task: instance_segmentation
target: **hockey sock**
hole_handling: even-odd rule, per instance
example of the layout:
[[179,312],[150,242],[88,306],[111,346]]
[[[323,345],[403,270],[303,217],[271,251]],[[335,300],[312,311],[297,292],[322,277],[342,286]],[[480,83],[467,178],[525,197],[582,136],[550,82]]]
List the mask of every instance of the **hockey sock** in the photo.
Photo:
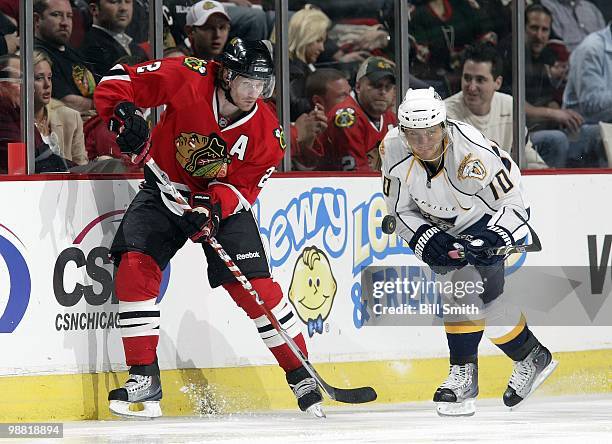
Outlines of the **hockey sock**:
[[[286,373],[303,365],[298,359],[272,325],[257,302],[238,282],[222,284],[238,306],[242,308],[250,318],[254,321],[261,338],[273,354],[281,367]],[[270,278],[258,278],[250,280],[252,285],[279,322],[281,326],[295,342],[306,357],[307,351],[305,341],[299,327],[298,319],[294,312],[293,308],[283,296],[280,286]]]
[[478,351],[479,343],[483,335],[484,327],[480,325],[470,325],[459,323],[445,323],[445,327],[450,356],[450,365],[462,365],[468,363],[477,363]]
[[156,352],[159,336],[160,312],[156,301],[159,291],[162,274],[159,267],[152,257],[138,252],[129,252],[122,254],[115,280],[115,289],[119,304],[119,321],[127,366],[146,365],[153,363],[156,358]]
[[505,353],[509,357],[514,361],[522,361],[539,342],[527,326],[523,317],[522,316],[521,323],[506,335],[500,338],[491,338],[491,341]]

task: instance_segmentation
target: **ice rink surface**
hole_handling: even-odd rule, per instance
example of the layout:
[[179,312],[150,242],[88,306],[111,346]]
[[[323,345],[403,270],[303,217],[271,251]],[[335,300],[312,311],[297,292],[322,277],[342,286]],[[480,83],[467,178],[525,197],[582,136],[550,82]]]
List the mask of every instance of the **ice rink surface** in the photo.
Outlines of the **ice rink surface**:
[[[580,397],[533,397],[518,411],[508,411],[502,404],[501,399],[478,400],[476,416],[466,418],[439,418],[434,410],[433,403],[422,403],[366,405],[357,407],[327,408],[327,418],[319,420],[305,416],[298,411],[250,414],[246,413],[184,418],[163,418],[145,421],[87,421],[64,423],[64,443],[141,443],[145,444],[166,443],[307,443],[311,444],[339,443],[490,442],[540,443],[551,442],[612,443],[612,395]],[[48,440],[57,443],[61,440]]]

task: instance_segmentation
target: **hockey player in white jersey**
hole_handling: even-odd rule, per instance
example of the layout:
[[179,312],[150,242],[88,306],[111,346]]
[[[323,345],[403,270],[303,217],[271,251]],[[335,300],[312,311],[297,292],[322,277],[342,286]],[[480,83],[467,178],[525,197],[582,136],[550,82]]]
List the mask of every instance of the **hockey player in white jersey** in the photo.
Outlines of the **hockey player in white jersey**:
[[[443,273],[469,265],[473,266],[484,282],[484,292],[479,295],[485,307],[494,307],[502,294],[504,283],[504,255],[490,255],[490,248],[509,246],[522,242],[528,232],[529,209],[521,183],[520,170],[508,155],[473,127],[465,123],[447,119],[445,105],[433,88],[409,90],[398,110],[399,125],[387,134],[380,146],[383,169],[383,190],[389,214],[396,217],[396,233],[407,241],[417,257],[431,267],[434,272]],[[450,353],[450,369],[448,378],[436,391],[433,399],[440,415],[472,415],[475,411],[475,400],[478,393],[478,346],[484,332],[516,364],[502,399],[507,407],[516,407],[548,377],[557,365],[548,349],[541,345],[529,328],[520,309],[484,310],[483,319],[452,323],[445,317],[445,327]],[[456,255],[458,247],[465,250],[463,257]]]

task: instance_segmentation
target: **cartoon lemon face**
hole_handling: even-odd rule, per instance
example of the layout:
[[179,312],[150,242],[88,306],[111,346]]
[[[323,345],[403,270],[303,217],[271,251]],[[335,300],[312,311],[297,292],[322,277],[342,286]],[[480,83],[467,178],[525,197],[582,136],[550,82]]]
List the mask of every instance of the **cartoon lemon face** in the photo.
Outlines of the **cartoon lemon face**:
[[289,291],[289,298],[301,320],[306,323],[319,317],[324,320],[329,316],[337,289],[337,284],[332,272],[329,261],[323,252],[316,247],[306,247],[298,258],[295,266]]

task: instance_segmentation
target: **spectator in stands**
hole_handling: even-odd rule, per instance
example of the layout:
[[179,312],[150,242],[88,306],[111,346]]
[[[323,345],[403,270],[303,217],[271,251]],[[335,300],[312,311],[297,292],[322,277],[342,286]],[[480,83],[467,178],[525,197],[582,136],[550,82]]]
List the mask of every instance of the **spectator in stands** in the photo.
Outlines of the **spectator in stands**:
[[21,80],[20,61],[19,56],[12,54],[0,56],[0,174],[6,174],[8,170],[8,143],[21,141],[20,122],[20,88]]
[[[231,27],[228,39],[238,36],[246,40],[258,40],[267,39],[270,33],[266,13],[260,8],[256,7],[252,7],[251,3],[245,0],[228,0],[223,2],[231,22]],[[186,16],[189,8],[197,1],[193,0],[164,0],[164,5],[165,25],[175,42],[171,45],[180,47],[184,46],[188,49],[189,42],[184,28],[186,24]]]
[[551,69],[556,63],[556,54],[548,45],[552,20],[551,12],[545,7],[539,4],[533,4],[526,9],[526,20],[525,81],[526,100],[525,107],[527,122],[531,132],[531,139],[535,148],[549,166],[560,168],[570,166],[587,166],[585,162],[590,153],[596,153],[601,142],[599,131],[596,126],[584,125],[584,118],[575,111],[561,108],[559,103],[555,101],[556,90],[551,80]]
[[311,112],[300,115],[291,129],[291,142],[293,169],[298,170],[314,170],[321,164],[324,152],[319,135],[326,131],[328,126],[326,112],[342,101],[349,97],[351,89],[347,80],[342,72],[331,68],[323,68],[316,71],[309,76],[306,82],[306,96],[314,108]]
[[71,37],[72,23],[72,9],[68,0],[34,0],[33,7],[34,15],[35,49],[42,50],[48,54],[53,62],[53,76],[54,82],[53,97],[58,99],[68,106],[80,112],[83,117],[87,118],[94,114],[92,97],[95,87],[95,81],[92,73],[86,65],[81,55],[66,44]]
[[604,28],[587,36],[583,41],[571,54],[568,80],[563,99],[564,105],[567,109],[576,111],[583,115],[588,123],[596,123],[600,121],[612,123],[612,23]]
[[[487,44],[481,44],[473,47],[467,46],[462,61],[461,91],[445,99],[448,117],[469,123],[478,129],[489,139],[494,142],[503,150],[511,152],[513,148],[513,96],[498,92],[503,80],[501,75],[503,62],[493,47]],[[529,141],[525,148],[527,167],[537,169],[546,168],[546,164],[535,151]]]
[[312,106],[306,97],[305,86],[308,75],[315,71],[314,64],[324,49],[324,45],[331,22],[327,16],[317,8],[308,6],[295,13],[289,22],[288,37],[288,43],[290,66],[290,109],[291,121],[295,121],[301,114],[312,111]]
[[489,29],[483,28],[483,23],[490,23],[482,20],[481,10],[475,8],[476,3],[463,0],[428,0],[417,5],[411,18],[409,30],[418,44],[413,71],[415,76],[426,81],[437,81],[450,85],[450,94],[458,89],[460,76],[459,70],[460,64],[460,55],[465,45],[478,41],[497,41],[497,36]]
[[87,32],[80,50],[85,59],[94,69],[96,75],[103,76],[123,57],[130,56],[136,63],[144,61],[148,58],[144,51],[125,31],[132,20],[133,6],[132,0],[90,0],[89,4],[93,22],[91,29]]
[[0,55],[11,54],[15,53],[19,48],[19,39],[17,23],[12,17],[8,16],[4,13],[0,12],[0,34],[3,38],[0,38]]
[[185,30],[191,45],[193,56],[206,60],[211,59],[222,53],[228,38],[230,27],[230,19],[223,6],[218,2],[210,0],[203,0],[190,7],[186,17],[186,23]]
[[555,34],[564,41],[570,51],[573,51],[584,38],[589,34],[605,27],[606,23],[601,12],[594,4],[586,0],[541,0],[541,4],[550,10],[552,14],[552,29]]
[[316,71],[307,79],[305,88],[307,98],[312,102],[313,106],[317,105],[325,112],[329,111],[332,107],[348,98],[351,92],[350,84],[342,72],[338,70],[330,68],[323,68]]
[[338,170],[366,172],[379,170],[380,160],[378,153],[378,145],[389,129],[397,123],[396,116],[390,108],[395,98],[395,86],[396,80],[395,65],[390,61],[381,57],[370,57],[362,63],[357,74],[354,93],[327,111],[328,127],[321,137],[325,152],[320,169],[325,170]]
[[[21,141],[20,99],[21,95],[21,69],[19,56],[12,54],[0,56],[0,174],[6,174],[8,167],[8,143]],[[66,172],[73,163],[55,154],[43,141],[39,132],[35,131],[34,143],[35,147],[35,172]]]
[[84,144],[83,123],[79,113],[65,105],[60,101],[51,98],[52,86],[52,62],[46,54],[40,51],[34,51],[33,55],[34,77],[34,108],[35,128],[42,138],[43,142],[47,144],[54,153],[78,165],[83,165],[88,163],[87,155]]

